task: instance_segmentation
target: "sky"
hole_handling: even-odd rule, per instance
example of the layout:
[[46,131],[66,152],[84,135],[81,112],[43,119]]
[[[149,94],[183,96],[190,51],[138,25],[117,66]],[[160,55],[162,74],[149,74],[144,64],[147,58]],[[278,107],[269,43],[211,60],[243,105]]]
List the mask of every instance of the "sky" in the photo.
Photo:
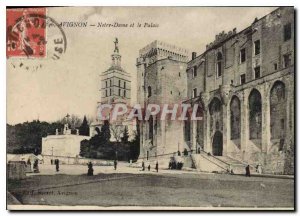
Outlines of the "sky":
[[[261,18],[277,8],[271,7],[146,7],[141,8],[137,7],[63,7],[59,8],[48,8],[47,15],[57,22],[88,22],[87,28],[73,27],[62,27],[67,39],[67,48],[59,60],[53,60],[49,56],[42,59],[22,58],[7,58],[7,123],[14,124],[38,119],[42,121],[55,121],[66,115],[67,113],[77,115],[82,118],[85,114],[90,118],[95,118],[97,104],[100,100],[100,74],[108,69],[111,63],[111,55],[114,49],[114,40],[116,36],[119,41],[119,49],[122,56],[122,67],[132,75],[132,103],[136,102],[136,60],[139,50],[155,40],[161,40],[189,50],[199,54],[205,50],[206,45],[214,40],[215,35],[223,31],[227,32],[236,27],[238,32],[251,24],[256,17]],[[134,23],[135,27],[120,28],[97,27],[97,23],[113,23],[128,24]],[[136,28],[137,22],[142,24],[147,23],[159,24],[156,28]],[[51,34],[55,29],[47,28],[48,40],[52,39]],[[48,54],[51,47],[46,45]],[[89,26],[91,23],[96,26]]]

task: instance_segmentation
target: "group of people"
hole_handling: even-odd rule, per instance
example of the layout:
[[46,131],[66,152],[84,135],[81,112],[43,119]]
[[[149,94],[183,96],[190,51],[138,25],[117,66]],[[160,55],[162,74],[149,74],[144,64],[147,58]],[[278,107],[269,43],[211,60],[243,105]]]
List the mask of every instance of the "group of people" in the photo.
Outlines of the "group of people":
[[51,159],[51,165],[55,164],[53,165],[55,165],[56,172],[59,172],[59,163],[60,163],[59,159],[54,159],[56,160]]
[[[145,164],[143,160],[142,165],[142,171],[145,171]],[[156,162],[155,169],[157,173],[158,171],[158,166],[159,168],[158,163],[159,162]],[[148,171],[152,170],[151,169],[151,165],[149,164],[147,168],[148,168]]]
[[181,162],[177,162],[177,164],[175,160],[171,160],[169,163],[169,167],[167,168],[172,169],[176,169],[181,170],[183,166],[183,163]]

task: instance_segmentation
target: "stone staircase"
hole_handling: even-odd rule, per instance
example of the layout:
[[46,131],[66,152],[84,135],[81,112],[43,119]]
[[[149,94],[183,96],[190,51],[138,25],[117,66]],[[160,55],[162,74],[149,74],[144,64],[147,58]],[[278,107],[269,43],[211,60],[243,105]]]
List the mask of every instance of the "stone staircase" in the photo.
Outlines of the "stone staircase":
[[[217,156],[209,155],[205,152],[201,152],[201,154],[193,154],[191,157],[196,169],[200,171],[207,172],[227,173],[231,171],[232,170],[234,174],[245,174],[245,168],[247,164],[243,162],[230,157],[224,156]],[[255,172],[255,168],[252,166],[250,166],[250,171],[251,173]]]
[[227,164],[220,161],[216,158],[212,156],[210,156],[204,153],[200,153],[202,154],[192,154],[191,156],[193,163],[195,167],[198,171],[207,172],[227,173],[228,166]]

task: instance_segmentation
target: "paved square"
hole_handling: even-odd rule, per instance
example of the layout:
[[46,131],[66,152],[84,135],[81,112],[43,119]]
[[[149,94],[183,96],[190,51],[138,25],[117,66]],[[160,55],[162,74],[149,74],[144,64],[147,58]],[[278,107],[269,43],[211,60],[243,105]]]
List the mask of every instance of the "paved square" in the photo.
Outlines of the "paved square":
[[169,173],[142,172],[136,169],[134,173],[126,173],[116,172],[115,174],[111,166],[104,169],[111,169],[111,173],[99,173],[90,177],[83,174],[74,175],[66,174],[56,174],[29,176],[27,179],[19,181],[8,181],[8,191],[12,194],[23,204],[67,205],[85,205],[108,206],[165,206],[198,207],[274,207],[279,208],[294,207],[294,179],[286,179],[259,177],[253,177],[247,178],[243,176],[220,174],[214,174],[179,172],[173,171]]

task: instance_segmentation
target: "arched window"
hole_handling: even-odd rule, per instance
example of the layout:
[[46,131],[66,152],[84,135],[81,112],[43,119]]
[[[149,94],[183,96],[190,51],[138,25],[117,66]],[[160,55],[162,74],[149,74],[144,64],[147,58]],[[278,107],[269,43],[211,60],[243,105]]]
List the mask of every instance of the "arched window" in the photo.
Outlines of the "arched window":
[[286,104],[285,87],[284,83],[280,81],[276,81],[271,89],[270,96],[270,117],[271,135],[271,139],[284,139],[285,137],[286,121]]
[[150,85],[149,87],[148,85],[148,98],[151,97],[152,93],[151,90],[152,90]]
[[212,135],[215,131],[222,131],[223,129],[223,120],[222,109],[222,105],[221,100],[215,97],[210,103],[209,105],[210,121],[210,131]]
[[249,129],[250,139],[261,139],[262,135],[262,104],[261,95],[259,91],[255,89],[253,89],[250,94],[249,97]]
[[230,116],[231,140],[240,138],[241,119],[241,115],[240,102],[239,98],[237,96],[233,96],[230,105]]
[[217,77],[223,76],[222,75],[222,63],[223,57],[221,52],[218,52],[217,55],[217,63],[216,67]]

